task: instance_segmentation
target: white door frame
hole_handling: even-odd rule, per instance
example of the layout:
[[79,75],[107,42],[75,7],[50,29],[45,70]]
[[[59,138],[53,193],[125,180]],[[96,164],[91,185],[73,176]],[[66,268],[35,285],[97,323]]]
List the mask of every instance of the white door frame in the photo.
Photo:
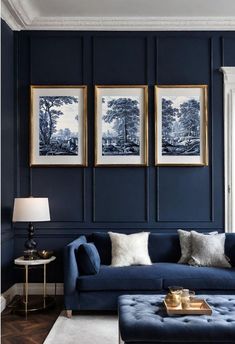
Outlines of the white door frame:
[[224,170],[225,202],[225,232],[235,232],[235,67],[222,67],[221,70],[224,76]]

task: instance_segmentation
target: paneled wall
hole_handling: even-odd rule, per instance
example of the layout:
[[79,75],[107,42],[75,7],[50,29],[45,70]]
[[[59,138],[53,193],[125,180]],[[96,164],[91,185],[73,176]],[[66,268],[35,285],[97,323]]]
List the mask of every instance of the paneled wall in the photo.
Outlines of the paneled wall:
[[[235,32],[225,32],[43,32],[17,32],[17,73],[18,87],[17,126],[18,153],[17,158],[17,196],[49,196],[52,222],[37,225],[37,238],[39,246],[54,249],[57,253],[60,261],[60,253],[65,244],[82,233],[110,230],[128,232],[143,230],[158,231],[174,231],[179,228],[193,228],[201,230],[224,230],[223,171],[223,98],[222,75],[218,69],[223,65],[235,65]],[[29,169],[29,84],[42,85],[70,85],[83,84],[88,85],[88,144],[89,166],[85,168],[60,167],[56,168],[36,167]],[[209,84],[209,167],[154,167],[154,84]],[[149,84],[149,167],[122,167],[118,168],[102,167],[94,168],[94,84],[118,85]],[[17,225],[15,231],[15,256],[20,255],[25,237],[25,227]],[[62,273],[57,279],[62,280]]]
[[14,238],[11,219],[15,187],[15,165],[14,134],[14,42],[13,31],[8,27],[4,21],[1,21],[1,80],[2,84],[1,91],[1,168],[1,239],[1,268],[2,274],[1,291],[3,292],[13,284],[13,258]]

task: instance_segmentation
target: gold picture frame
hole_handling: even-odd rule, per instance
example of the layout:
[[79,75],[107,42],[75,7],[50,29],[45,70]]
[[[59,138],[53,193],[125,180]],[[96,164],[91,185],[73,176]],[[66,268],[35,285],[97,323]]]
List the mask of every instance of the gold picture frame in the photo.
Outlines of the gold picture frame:
[[[148,166],[148,85],[95,85],[95,139],[94,143],[95,159],[94,163],[95,167],[104,166],[118,167],[123,166]],[[120,102],[124,102],[126,107],[133,106],[132,114],[128,113],[124,116],[118,117],[118,108],[120,114],[122,111],[121,107],[125,106]],[[122,131],[123,121],[125,121],[125,141],[122,135]],[[126,125],[127,120],[130,125],[128,129]],[[113,110],[112,118],[110,114]]]
[[208,85],[155,85],[155,165],[160,166],[208,166]]
[[36,166],[53,167],[59,166],[70,167],[87,166],[87,86],[81,85],[31,85],[30,89],[30,167]]

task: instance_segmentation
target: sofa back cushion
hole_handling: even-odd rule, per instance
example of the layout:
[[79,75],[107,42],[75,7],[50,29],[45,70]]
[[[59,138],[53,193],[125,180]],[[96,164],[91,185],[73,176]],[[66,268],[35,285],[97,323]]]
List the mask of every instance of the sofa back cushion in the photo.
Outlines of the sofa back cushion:
[[225,248],[225,252],[226,256],[230,259],[230,262],[233,267],[235,267],[235,233],[226,233]]
[[180,259],[181,253],[179,238],[177,233],[151,233],[149,237],[149,254],[151,259],[153,263],[158,262],[176,262]]
[[[176,262],[180,259],[181,253],[180,244],[179,240],[178,233],[150,233],[149,237],[149,241],[148,245],[150,258],[153,263],[158,262]],[[99,253],[101,261],[101,264],[110,265],[112,256],[111,249],[111,241],[108,233],[99,232],[95,232],[90,236],[89,241],[93,241]],[[225,254],[230,258],[232,266],[235,266],[235,234],[227,233],[225,243]]]
[[110,265],[112,256],[111,253],[111,240],[108,233],[107,233],[96,232],[92,234],[91,238],[89,238],[89,242],[90,240],[93,242],[97,249],[100,257],[101,263],[101,264],[106,265]]
[[[179,241],[178,234],[150,233],[148,245],[149,253],[152,262],[177,262],[179,259],[181,254]],[[95,245],[99,253],[101,261],[101,264],[107,265],[111,264],[112,257],[111,246],[111,241],[108,233],[94,232],[89,240],[92,241]]]

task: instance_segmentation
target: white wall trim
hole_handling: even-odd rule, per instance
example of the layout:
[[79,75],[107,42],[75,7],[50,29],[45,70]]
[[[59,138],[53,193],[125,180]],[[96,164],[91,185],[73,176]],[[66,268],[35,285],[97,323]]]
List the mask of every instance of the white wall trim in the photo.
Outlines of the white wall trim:
[[221,70],[224,75],[224,174],[225,182],[224,180],[225,198],[225,232],[235,232],[235,170],[235,108],[235,67],[222,67]]
[[217,30],[235,30],[235,16],[229,17],[45,17],[41,16],[31,7],[29,2],[22,2],[15,0],[3,0],[2,5],[2,17],[13,30],[88,30],[100,31],[104,30],[115,31],[167,31],[172,30],[176,31]]
[[5,4],[3,1],[1,4],[1,17],[8,25],[11,29],[16,31],[21,30],[23,29],[23,25],[18,22],[18,19],[14,12],[9,9]]
[[[23,283],[16,283],[10,288],[1,295],[1,312],[5,309],[7,304],[17,295],[23,295]],[[43,283],[29,283],[29,295],[43,295]],[[47,294],[50,295],[55,295],[55,283],[47,283]],[[56,286],[56,295],[62,295],[64,294],[64,290],[63,283],[57,283]]]
[[159,31],[176,30],[180,31],[185,30],[235,30],[235,17],[227,18],[179,17],[127,17],[123,18],[119,17],[62,17],[35,17],[31,24],[26,27],[29,30],[89,30],[100,31],[104,30],[115,31],[142,31],[146,30],[151,31]]

